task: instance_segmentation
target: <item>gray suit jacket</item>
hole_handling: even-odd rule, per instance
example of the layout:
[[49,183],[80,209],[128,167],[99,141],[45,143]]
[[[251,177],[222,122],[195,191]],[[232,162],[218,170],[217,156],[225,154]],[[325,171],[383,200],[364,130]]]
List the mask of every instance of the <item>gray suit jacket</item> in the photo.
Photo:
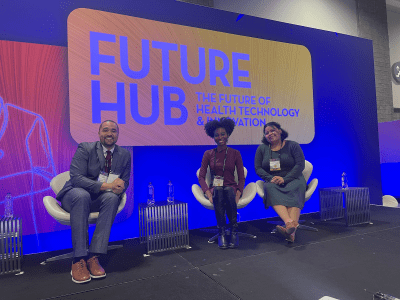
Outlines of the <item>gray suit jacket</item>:
[[[86,142],[79,144],[78,148],[72,160],[70,167],[70,175],[71,179],[67,182],[57,195],[56,199],[60,201],[66,193],[73,188],[78,187],[82,188],[92,194],[99,194],[102,183],[97,180],[101,171],[104,171],[105,159],[101,143],[98,141],[90,143]],[[112,161],[111,170],[114,174],[118,174],[121,179],[125,182],[125,191],[129,185],[129,181],[131,168],[131,156],[129,151],[115,144]]]

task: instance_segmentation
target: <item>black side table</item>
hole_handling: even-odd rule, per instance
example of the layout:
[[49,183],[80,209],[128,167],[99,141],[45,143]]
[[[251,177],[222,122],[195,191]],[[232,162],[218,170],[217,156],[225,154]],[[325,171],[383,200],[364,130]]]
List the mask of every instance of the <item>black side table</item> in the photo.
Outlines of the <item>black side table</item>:
[[344,217],[346,222],[346,226],[350,226],[367,223],[370,223],[370,203],[369,188],[365,187],[351,187],[343,190],[341,187],[332,187],[330,188],[319,188],[320,198],[320,209],[321,219],[325,221],[342,218]]
[[140,241],[147,244],[147,254],[183,248],[190,249],[189,243],[188,212],[187,203],[179,201],[174,201],[174,203],[169,203],[166,201],[159,201],[151,206],[147,206],[147,203],[139,203],[139,225]]
[[0,275],[10,273],[21,272],[21,258],[23,254],[22,251],[22,235],[21,218],[15,218],[0,216]]

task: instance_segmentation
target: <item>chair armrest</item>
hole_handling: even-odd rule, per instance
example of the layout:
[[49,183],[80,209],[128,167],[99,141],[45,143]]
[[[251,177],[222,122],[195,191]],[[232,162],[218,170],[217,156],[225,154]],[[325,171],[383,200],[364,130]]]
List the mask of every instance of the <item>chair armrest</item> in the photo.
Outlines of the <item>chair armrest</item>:
[[63,209],[62,208],[58,203],[55,198],[54,198],[50,196],[44,196],[43,201],[44,205],[47,211],[55,220],[64,225],[70,225],[70,214]]
[[126,193],[123,194],[123,195],[120,203],[117,210],[117,214],[121,212],[125,206],[126,204],[127,196],[126,198]]
[[257,194],[262,198],[264,198],[264,186],[263,188],[264,181],[262,180],[258,180],[256,183],[257,190]]
[[237,208],[239,209],[243,208],[249,204],[254,198],[256,194],[257,190],[256,184],[253,182],[252,182],[248,184],[243,191],[243,195],[242,196],[237,204]]
[[314,178],[307,186],[305,197],[305,201],[308,201],[316,189],[316,188],[318,184],[318,179],[316,178]]
[[205,197],[203,192],[200,186],[196,184],[193,184],[192,187],[192,192],[196,199],[201,205],[210,210],[214,210],[214,205]]

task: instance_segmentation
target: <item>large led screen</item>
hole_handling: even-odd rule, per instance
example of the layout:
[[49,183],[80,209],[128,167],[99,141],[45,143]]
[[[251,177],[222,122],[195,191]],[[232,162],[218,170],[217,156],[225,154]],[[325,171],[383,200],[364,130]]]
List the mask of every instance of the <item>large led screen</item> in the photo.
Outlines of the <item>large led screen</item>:
[[204,124],[211,119],[230,116],[238,126],[230,140],[231,144],[259,144],[261,127],[271,120],[279,122],[290,131],[292,139],[304,144],[310,143],[315,138],[311,57],[309,51],[303,46],[225,33],[88,9],[77,9],[70,14],[68,20],[68,52],[70,95],[70,128],[72,137],[78,142],[87,141],[102,119],[115,119],[120,126],[119,144],[127,146],[171,145],[207,145],[212,142],[204,133]]

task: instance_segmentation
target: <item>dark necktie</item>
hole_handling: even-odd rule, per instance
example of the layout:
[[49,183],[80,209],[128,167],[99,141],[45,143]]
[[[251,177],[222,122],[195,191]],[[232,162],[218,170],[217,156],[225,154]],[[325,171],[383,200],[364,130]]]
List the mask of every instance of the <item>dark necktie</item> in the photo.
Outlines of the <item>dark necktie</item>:
[[105,166],[105,172],[108,173],[110,172],[111,168],[111,157],[112,159],[111,151],[107,150],[109,151],[105,151],[107,152]]

